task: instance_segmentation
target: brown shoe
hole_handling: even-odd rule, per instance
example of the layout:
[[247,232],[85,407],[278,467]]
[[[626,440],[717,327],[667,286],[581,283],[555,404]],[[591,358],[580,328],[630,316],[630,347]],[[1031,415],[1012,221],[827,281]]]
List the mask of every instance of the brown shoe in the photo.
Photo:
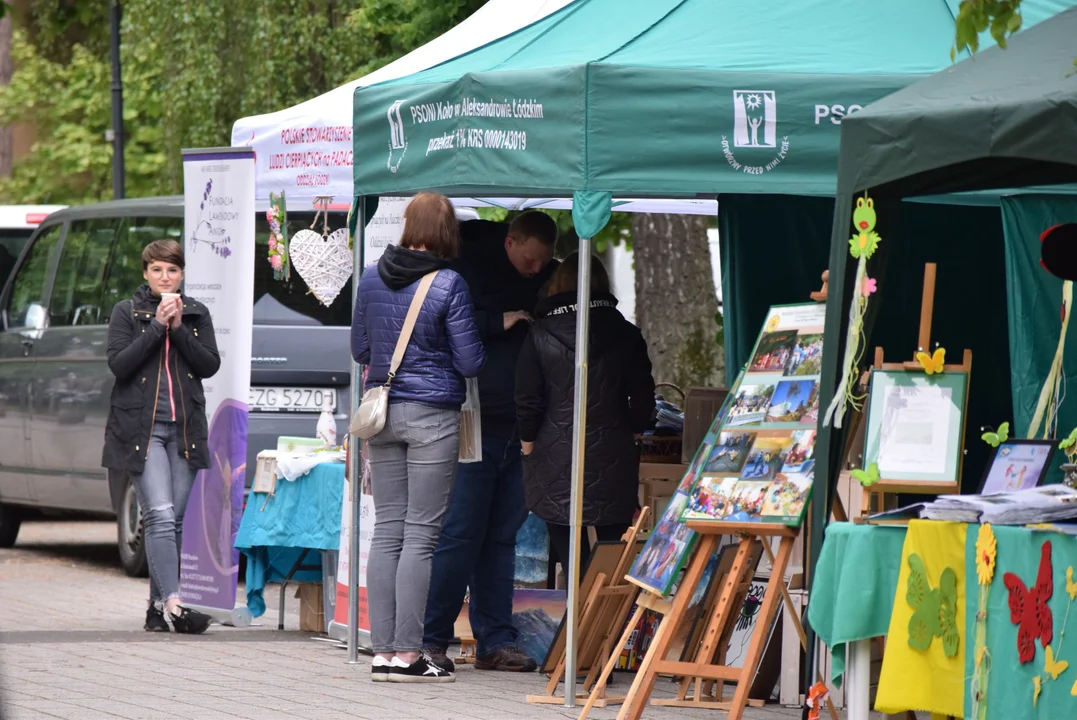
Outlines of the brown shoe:
[[532,672],[536,670],[538,663],[525,654],[517,646],[512,645],[501,648],[485,656],[476,659],[475,668],[479,670],[490,670],[506,672]]

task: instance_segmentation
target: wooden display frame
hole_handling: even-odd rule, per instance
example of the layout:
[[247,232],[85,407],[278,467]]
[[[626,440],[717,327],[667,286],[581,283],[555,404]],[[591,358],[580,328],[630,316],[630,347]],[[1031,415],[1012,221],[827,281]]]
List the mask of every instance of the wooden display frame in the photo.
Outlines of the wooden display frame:
[[[965,434],[967,429],[968,404],[971,382],[972,350],[963,349],[961,364],[945,364],[942,372],[961,373],[966,376],[963,402],[957,466],[957,478],[953,481],[918,481],[882,478],[863,494],[862,515],[869,515],[872,499],[876,499],[879,509],[885,508],[886,496],[898,493],[923,494],[939,494],[960,492],[960,481],[963,471]],[[925,269],[918,338],[918,346],[930,354],[931,345],[931,330],[933,315],[937,268],[935,263],[926,263]],[[880,371],[924,372],[923,367],[915,358],[909,361],[886,363],[883,347],[876,347],[871,372]],[[865,403],[863,423],[868,424],[867,407]]]
[[[664,611],[664,616],[620,711],[617,720],[637,720],[641,718],[659,674],[682,677],[681,691],[674,700],[658,700],[655,704],[728,710],[730,720],[739,720],[749,702],[748,694],[759,665],[780,597],[793,607],[791,599],[784,590],[784,576],[799,529],[768,523],[714,523],[689,521],[689,528],[700,534],[700,541],[676,594],[671,600],[661,601],[654,599],[648,604]],[[778,551],[773,555],[772,569],[747,655],[741,668],[726,667],[714,661],[721,639],[735,611],[735,596],[749,569],[749,560],[754,543],[773,537],[781,538]],[[699,583],[710,556],[716,550],[719,536],[724,533],[735,533],[742,536],[732,567],[727,575],[701,643],[692,661],[673,661],[664,659],[675,631]],[[736,682],[736,689],[731,702],[704,696],[701,690],[704,681]],[[794,608],[788,615],[797,626],[802,625]],[[593,705],[590,700],[579,717],[583,720]],[[688,689],[695,680],[696,690],[692,698],[687,697]]]
[[[606,691],[609,675],[599,672],[611,659],[616,660],[624,644],[615,645],[618,632],[628,616],[640,592],[639,586],[623,581],[640,550],[641,530],[649,513],[649,507],[644,505],[635,523],[621,536],[625,546],[614,570],[609,575],[599,572],[583,600],[579,616],[578,670],[589,669],[577,697],[581,700],[594,695],[596,707],[604,707],[622,702],[624,698],[607,696]],[[566,646],[563,642],[553,654],[555,658],[544,695],[527,695],[526,702],[534,704],[565,704],[565,698],[556,694],[558,686],[564,679],[566,668]],[[542,665],[548,668],[553,658],[548,658]],[[554,640],[555,647],[558,641],[560,630]]]

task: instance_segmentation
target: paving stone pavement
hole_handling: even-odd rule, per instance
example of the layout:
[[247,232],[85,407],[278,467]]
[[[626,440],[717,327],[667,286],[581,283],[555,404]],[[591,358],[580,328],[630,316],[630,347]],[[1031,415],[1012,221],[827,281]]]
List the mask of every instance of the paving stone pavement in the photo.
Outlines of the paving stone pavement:
[[[127,578],[120,569],[114,546],[115,526],[105,522],[32,522],[25,525],[15,548],[0,551],[0,714],[3,720],[71,719],[266,720],[308,718],[315,720],[496,720],[576,718],[578,711],[560,706],[528,705],[524,696],[541,692],[545,679],[536,674],[518,675],[461,669],[456,683],[436,686],[408,686],[370,683],[368,659],[355,666],[346,664],[346,653],[335,645],[298,631],[297,601],[289,603],[285,632],[275,630],[277,593],[266,588],[267,612],[257,627],[238,629],[215,626],[201,637],[147,634],[141,628],[147,581]],[[688,720],[725,717],[725,712],[651,708],[643,716],[657,720]],[[800,710],[770,706],[746,712],[746,720],[799,719]],[[616,708],[592,712],[594,720],[614,719]],[[631,676],[619,675],[613,693],[627,688]],[[656,695],[670,695],[670,685],[661,680]]]

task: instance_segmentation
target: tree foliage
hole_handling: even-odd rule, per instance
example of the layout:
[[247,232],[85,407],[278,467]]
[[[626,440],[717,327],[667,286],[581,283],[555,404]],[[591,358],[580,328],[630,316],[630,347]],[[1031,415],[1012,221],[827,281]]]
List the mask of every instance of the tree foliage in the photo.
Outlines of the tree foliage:
[[980,35],[989,31],[991,36],[1001,48],[1006,48],[1008,37],[1020,30],[1022,23],[1020,8],[1021,0],[962,0],[955,22],[955,41],[951,51],[951,60],[956,59],[958,54],[967,51],[973,54],[978,51]]
[[[232,124],[240,117],[280,110],[311,98],[388,63],[449,29],[483,4],[483,0],[207,0],[180,3],[169,0],[126,0],[122,1],[121,54],[124,88],[125,157],[128,196],[181,192],[182,186],[181,148],[229,145]],[[110,197],[112,148],[105,135],[111,124],[109,11],[112,0],[29,0],[27,11],[18,17],[13,53],[17,68],[10,85],[0,89],[0,124],[26,123],[35,129],[33,152],[16,162],[12,178],[0,181],[0,199],[9,202],[80,203]]]

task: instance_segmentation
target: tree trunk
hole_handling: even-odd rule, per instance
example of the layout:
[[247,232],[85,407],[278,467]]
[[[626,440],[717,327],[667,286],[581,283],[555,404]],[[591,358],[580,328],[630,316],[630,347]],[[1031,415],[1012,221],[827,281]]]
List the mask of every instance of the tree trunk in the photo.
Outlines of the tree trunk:
[[633,221],[633,243],[636,295],[636,320],[647,341],[656,382],[672,382],[683,389],[693,386],[717,386],[722,384],[724,369],[724,350],[716,342],[717,325],[715,320],[718,304],[713,280],[706,217],[657,214],[638,214]]
[[[14,69],[11,56],[12,36],[12,28],[11,11],[9,11],[0,22],[0,85],[10,85]],[[13,132],[11,126],[0,127],[0,177],[6,178],[11,176],[13,167]]]

